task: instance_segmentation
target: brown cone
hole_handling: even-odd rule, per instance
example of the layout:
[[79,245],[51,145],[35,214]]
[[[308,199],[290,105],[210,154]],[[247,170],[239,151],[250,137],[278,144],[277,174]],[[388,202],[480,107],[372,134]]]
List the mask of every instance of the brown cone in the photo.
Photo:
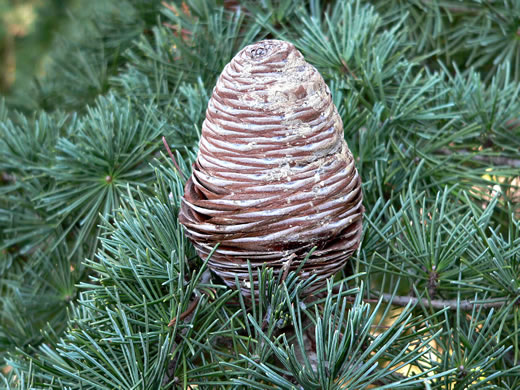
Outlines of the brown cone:
[[301,53],[290,43],[277,40],[265,40],[249,46],[240,51],[224,69],[218,80],[209,103],[203,125],[199,151],[192,175],[186,184],[179,219],[200,256],[205,260],[216,243],[220,245],[209,261],[209,267],[233,288],[237,274],[244,294],[250,295],[247,260],[255,268],[265,264],[282,273],[288,266],[294,271],[313,246],[318,247],[303,267],[301,276],[305,278],[315,274],[322,282],[342,268],[359,244],[362,228],[362,199],[361,184],[352,155],[343,137],[343,125],[328,88],[318,71],[305,61]]

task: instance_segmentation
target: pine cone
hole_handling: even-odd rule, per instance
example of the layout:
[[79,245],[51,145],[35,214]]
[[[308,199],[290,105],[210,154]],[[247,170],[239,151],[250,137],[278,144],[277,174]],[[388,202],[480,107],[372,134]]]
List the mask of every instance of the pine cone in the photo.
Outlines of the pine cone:
[[192,175],[186,184],[179,219],[200,256],[205,260],[216,243],[221,243],[207,264],[231,287],[235,287],[235,274],[241,283],[243,294],[250,295],[248,260],[254,269],[265,264],[279,272],[296,269],[312,247],[317,247],[302,269],[301,276],[306,279],[315,273],[322,282],[342,268],[359,244],[362,228],[362,202],[361,181],[354,164],[354,159],[344,139],[343,125],[328,88],[318,71],[305,61],[301,53],[290,43],[277,40],[266,40],[246,47],[238,53],[224,69],[218,80],[208,105],[197,158]]

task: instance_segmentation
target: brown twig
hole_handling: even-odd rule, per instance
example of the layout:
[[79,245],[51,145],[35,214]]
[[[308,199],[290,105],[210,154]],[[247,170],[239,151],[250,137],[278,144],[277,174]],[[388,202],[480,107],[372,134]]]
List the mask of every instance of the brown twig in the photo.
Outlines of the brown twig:
[[487,302],[482,302],[482,303],[470,300],[459,300],[455,299],[447,300],[443,300],[437,299],[433,300],[429,300],[425,298],[419,298],[408,296],[395,296],[388,293],[384,293],[380,295],[384,301],[393,305],[400,306],[405,306],[410,303],[414,305],[420,303],[421,305],[435,309],[442,309],[447,308],[450,310],[457,310],[457,308],[463,311],[470,311],[477,307],[481,307],[485,309],[500,308],[509,302],[504,299],[499,301]]
[[163,135],[162,140],[164,145],[175,167],[183,179],[187,179],[186,178],[184,174],[177,163],[175,158],[167,142],[165,137]]
[[355,75],[355,74],[349,67],[345,59],[341,59],[341,63],[344,71],[345,71],[349,74],[356,80],[359,78]]
[[265,316],[264,317],[261,327],[262,331],[266,329],[270,321],[272,312],[272,308],[270,304],[269,304],[267,308],[267,312]]
[[[175,376],[175,369],[177,365],[178,357],[174,355],[180,343],[177,339],[172,343],[171,353],[172,357],[169,363],[166,371],[164,375],[162,383],[163,385],[172,384],[177,385],[179,382],[179,378]],[[186,311],[183,312],[178,318],[174,318],[169,322],[168,327],[174,326],[177,321],[181,321],[192,313],[200,301],[200,295],[196,295],[195,299],[191,302]],[[201,276],[199,284],[205,284],[209,282],[211,278],[210,270],[206,269]],[[207,295],[209,294],[204,291],[201,292]],[[210,289],[214,292],[215,293],[214,289]],[[188,262],[190,260],[185,258]]]
[[[396,306],[405,306],[409,304],[415,305],[419,303],[424,306],[436,309],[442,309],[447,308],[450,310],[457,310],[457,306],[461,311],[471,311],[475,307],[481,307],[484,309],[499,308],[509,303],[510,301],[504,298],[490,302],[480,302],[469,300],[462,300],[458,301],[455,299],[448,300],[420,298],[409,296],[397,296],[387,293],[381,293],[381,297],[383,301]],[[371,298],[362,298],[363,302],[368,303],[375,303],[379,302],[379,299]],[[357,298],[348,296],[344,298],[353,303]],[[337,294],[339,292],[339,288],[335,287],[332,292]]]
[[[365,298],[361,300],[366,303],[376,303],[380,301],[377,299],[373,299]],[[353,303],[357,299],[354,297],[349,296],[345,297],[346,300]]]
[[[198,292],[197,295],[189,305],[187,309],[177,318],[177,317],[174,318],[169,322],[168,327],[172,326],[178,321],[182,320],[192,313],[198,304],[200,300],[201,296]],[[202,274],[199,281],[199,285],[206,284],[210,281],[211,277],[211,272],[207,268]],[[202,293],[209,296],[209,295],[206,291],[202,290]],[[214,294],[216,290],[211,289]]]
[[[506,157],[498,156],[487,156],[475,154],[470,151],[466,149],[461,149],[456,151],[464,155],[467,154],[473,160],[482,162],[489,163],[496,165],[501,165],[508,166],[514,168],[520,168],[520,159],[515,159]],[[437,151],[437,152],[443,155],[450,155],[454,153],[454,152],[447,149],[441,149]]]
[[186,310],[177,317],[174,318],[169,322],[168,327],[174,326],[176,322],[182,320],[192,313],[194,311],[200,300],[200,296],[196,296],[195,298],[190,304]]
[[281,280],[282,282],[285,281],[288,275],[289,271],[294,259],[296,258],[296,254],[292,253],[283,265],[283,272]]
[[[443,5],[442,8],[451,12],[452,13],[466,14],[476,15],[474,14],[479,14],[479,9],[475,8],[460,6],[449,6]],[[434,3],[432,0],[422,0],[422,4],[423,3],[427,5],[430,5]]]

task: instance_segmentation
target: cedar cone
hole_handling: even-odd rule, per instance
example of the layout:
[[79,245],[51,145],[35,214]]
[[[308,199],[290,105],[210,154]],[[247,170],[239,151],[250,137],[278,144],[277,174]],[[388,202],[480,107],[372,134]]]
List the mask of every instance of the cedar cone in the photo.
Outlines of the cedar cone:
[[330,90],[317,70],[305,61],[301,53],[290,43],[277,40],[264,40],[244,48],[227,64],[219,78],[209,101],[193,173],[186,184],[179,219],[201,258],[206,259],[215,244],[221,243],[208,262],[211,270],[221,277],[228,286],[234,287],[237,275],[244,295],[250,295],[248,260],[254,269],[265,264],[278,272],[297,269],[311,248],[317,247],[302,269],[300,276],[306,279],[315,273],[320,281],[315,287],[321,287],[328,277],[340,270],[359,245],[362,228],[362,200],[361,181],[354,164],[354,159],[344,139],[343,124],[331,97]]

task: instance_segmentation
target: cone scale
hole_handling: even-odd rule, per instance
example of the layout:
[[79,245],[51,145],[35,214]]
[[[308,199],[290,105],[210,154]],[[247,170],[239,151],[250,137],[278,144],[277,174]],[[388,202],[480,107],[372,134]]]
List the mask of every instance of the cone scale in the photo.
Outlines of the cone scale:
[[193,173],[186,184],[179,219],[201,258],[206,259],[216,244],[221,243],[207,264],[228,286],[235,287],[235,275],[240,282],[242,293],[250,295],[248,260],[254,269],[265,264],[278,272],[297,269],[310,250],[317,247],[301,270],[301,277],[307,278],[315,274],[322,283],[344,266],[359,244],[362,228],[362,202],[361,181],[354,164],[354,159],[344,139],[343,124],[331,97],[330,90],[317,70],[305,61],[301,53],[290,43],[277,40],[265,40],[244,48],[227,64],[218,80],[208,105]]

